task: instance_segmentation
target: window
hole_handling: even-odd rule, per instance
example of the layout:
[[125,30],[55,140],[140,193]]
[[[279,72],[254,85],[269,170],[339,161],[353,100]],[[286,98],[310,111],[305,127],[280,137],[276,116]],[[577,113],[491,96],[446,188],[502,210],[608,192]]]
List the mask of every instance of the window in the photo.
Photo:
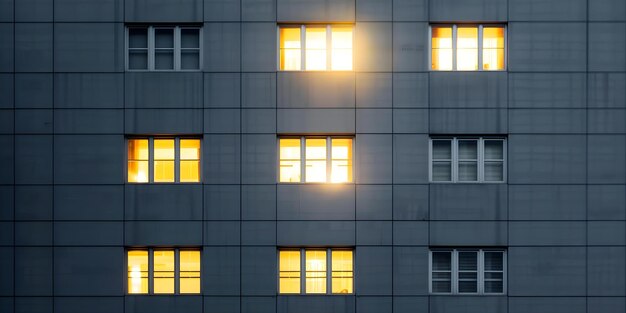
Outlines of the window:
[[279,69],[286,71],[348,71],[352,70],[353,64],[353,57],[352,53],[353,45],[353,26],[349,25],[285,25],[279,27]]
[[196,294],[200,293],[200,250],[188,249],[132,249],[127,251],[128,285],[128,294]]
[[433,294],[501,294],[505,293],[506,283],[506,251],[497,249],[438,249],[430,251],[430,292]]
[[443,137],[439,138],[431,138],[430,143],[430,178],[431,182],[481,182],[492,183],[504,182],[506,178],[505,162],[506,158],[506,141],[504,138],[474,137]]
[[505,70],[505,39],[506,35],[504,26],[500,25],[436,25],[431,27],[431,69],[445,71],[484,71]]
[[170,71],[199,70],[201,67],[201,31],[200,27],[187,26],[129,26],[127,29],[127,43],[128,51],[126,69],[131,70]]
[[353,142],[352,138],[340,137],[287,137],[279,139],[279,182],[292,183],[302,182],[311,183],[345,183],[353,181]]
[[345,249],[287,249],[279,251],[279,294],[353,294],[353,251]]
[[137,183],[158,183],[179,182],[183,183],[196,182],[200,182],[200,139],[196,138],[162,137],[151,137],[147,138],[134,138],[128,139],[128,162],[127,166],[128,176],[128,182]]

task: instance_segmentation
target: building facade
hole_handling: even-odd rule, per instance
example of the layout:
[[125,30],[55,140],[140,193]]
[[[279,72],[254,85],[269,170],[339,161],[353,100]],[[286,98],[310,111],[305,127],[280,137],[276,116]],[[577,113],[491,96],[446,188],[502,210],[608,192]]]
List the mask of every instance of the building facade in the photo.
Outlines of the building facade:
[[623,0],[47,0],[0,0],[0,312],[173,312],[266,313],[351,312],[611,313],[626,312],[626,5]]

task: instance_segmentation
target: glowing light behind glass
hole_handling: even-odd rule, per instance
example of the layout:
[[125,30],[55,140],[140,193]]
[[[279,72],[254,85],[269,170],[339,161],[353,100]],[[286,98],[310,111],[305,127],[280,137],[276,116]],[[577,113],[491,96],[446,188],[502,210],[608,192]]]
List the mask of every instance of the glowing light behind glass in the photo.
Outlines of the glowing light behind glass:
[[280,70],[301,70],[301,31],[299,27],[292,27],[288,28],[280,28]]
[[174,178],[175,148],[174,150],[175,143],[175,139],[156,139],[153,141],[154,145],[154,182],[174,182]]
[[180,139],[180,182],[200,182],[200,139]]
[[305,291],[307,294],[322,293],[326,293],[326,250],[306,250],[305,253],[305,266],[306,270],[305,287]]
[[452,27],[434,27],[432,30],[432,66],[431,64],[433,70],[452,70],[453,68],[452,38]]
[[301,182],[301,154],[300,139],[280,139],[279,143],[280,147],[279,149],[280,159],[279,182]]
[[478,70],[478,27],[457,27],[457,70]]
[[307,138],[306,141],[306,164],[305,162],[306,170],[306,182],[326,182],[327,173],[326,164],[327,153],[326,150],[326,139],[311,139]]
[[149,178],[149,156],[148,139],[129,139],[128,142],[128,182],[148,182]]
[[180,294],[195,294],[200,293],[200,279],[201,275],[200,271],[201,267],[200,262],[200,251],[194,250],[180,250]]
[[311,27],[307,27],[305,35],[306,55],[305,57],[306,61],[306,70],[326,70],[327,66],[327,53],[326,28]]
[[332,27],[331,40],[332,51],[331,52],[331,70],[352,70],[353,59],[352,55],[353,45],[353,36],[352,27],[345,27],[336,26]]
[[335,139],[332,139],[332,150],[331,177],[331,182],[336,183],[343,183],[352,181],[352,139],[344,138],[339,138]]
[[286,250],[279,252],[279,293],[300,293],[300,272],[301,268],[300,261],[300,250]]
[[353,293],[353,253],[349,250],[334,250],[331,252],[332,272],[332,293],[337,294],[337,293],[342,294]]
[[128,294],[148,294],[148,251],[132,251],[128,251],[128,258],[127,262],[128,268]]
[[483,57],[482,55],[483,70],[504,70],[504,27],[484,27],[483,30]]
[[174,294],[174,273],[175,269],[174,262],[174,250],[158,250],[154,252],[153,256],[154,264],[154,286],[153,286],[155,294]]

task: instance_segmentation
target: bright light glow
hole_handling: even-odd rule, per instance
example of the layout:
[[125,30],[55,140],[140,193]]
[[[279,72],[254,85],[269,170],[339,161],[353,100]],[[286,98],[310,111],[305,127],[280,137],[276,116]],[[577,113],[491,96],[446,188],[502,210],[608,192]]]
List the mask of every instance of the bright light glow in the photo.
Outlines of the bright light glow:
[[313,139],[309,138],[305,140],[306,142],[306,164],[305,162],[306,170],[306,182],[326,182],[327,173],[326,164],[327,153],[326,144],[326,138],[315,138]]
[[457,70],[478,70],[478,27],[457,27]]
[[483,70],[504,70],[504,27],[483,27]]
[[129,139],[128,142],[128,182],[148,182],[148,170],[149,172],[148,163],[149,157],[148,140],[146,139]]
[[300,293],[300,251],[294,250],[279,251],[279,293]]
[[154,263],[154,294],[174,294],[174,250],[158,250],[153,253]]
[[306,270],[305,291],[307,294],[318,293],[326,293],[326,250],[306,250],[305,253],[305,264]]
[[280,147],[279,150],[280,157],[279,172],[279,182],[301,182],[301,152],[300,139],[280,139],[279,142]]
[[432,27],[432,62],[431,66],[433,70],[453,70],[452,38],[452,27]]
[[332,139],[332,152],[331,175],[331,182],[336,183],[343,183],[352,181],[352,139],[346,138],[340,138],[336,139]]
[[301,32],[300,28],[290,27],[286,27],[284,28],[280,28],[280,70],[301,70]]
[[327,54],[326,27],[306,27],[306,37],[305,41],[306,49],[306,70],[327,70]]
[[339,294],[353,293],[353,253],[349,250],[334,250],[331,252],[332,266],[332,293],[341,293]]
[[180,294],[195,294],[200,293],[200,279],[201,275],[200,270],[201,269],[200,262],[200,251],[196,250],[180,250]]
[[352,27],[340,26],[333,26],[331,36],[332,53],[331,56],[331,70],[352,70],[352,66],[353,62],[352,58],[353,38]]
[[180,182],[199,182],[200,180],[199,168],[200,168],[200,139],[180,139]]
[[148,251],[133,250],[128,252],[128,257],[127,261],[128,269],[128,294],[148,294]]
[[174,182],[175,178],[174,176],[175,150],[174,151],[175,139],[156,139],[153,141],[154,145],[154,182]]

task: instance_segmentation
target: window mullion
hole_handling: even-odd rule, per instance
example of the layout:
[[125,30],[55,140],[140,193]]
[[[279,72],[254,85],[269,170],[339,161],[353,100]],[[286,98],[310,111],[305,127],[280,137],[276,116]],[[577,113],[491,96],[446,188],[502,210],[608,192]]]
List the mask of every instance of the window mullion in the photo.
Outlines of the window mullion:
[[174,182],[180,182],[180,139],[181,138],[177,137],[174,139],[175,143],[174,147],[175,151],[174,156]]
[[484,250],[480,249],[477,255],[478,259],[477,268],[477,293],[480,294],[484,294]]
[[148,70],[153,71],[155,68],[155,40],[154,36],[155,36],[154,28],[155,27],[152,26],[148,27]]
[[153,183],[154,181],[154,141],[153,143],[154,138],[150,137],[152,138],[148,138],[148,154],[149,158],[148,159],[148,168],[149,166],[148,173],[148,182]]
[[331,25],[327,25],[326,32],[326,70],[328,71],[332,70],[331,64],[331,59],[332,55],[331,51],[332,47],[332,38]]
[[331,138],[329,135],[326,140],[326,181],[327,183],[332,181],[331,178],[331,172],[332,166],[331,168],[332,156],[332,149]]
[[177,25],[174,29],[174,39],[174,49],[173,53],[174,63],[174,70],[180,70],[181,68],[181,37],[181,28]]
[[483,57],[482,53],[483,41],[483,25],[478,25],[478,45],[477,49],[478,55],[478,71],[482,71],[483,69]]
[[452,49],[453,59],[452,70],[455,71],[457,70],[457,25],[453,25],[452,28]]
[[300,34],[301,38],[300,46],[301,48],[301,66],[300,70],[302,71],[306,70],[306,41],[305,43],[306,36],[305,31],[306,33],[306,29],[305,25],[302,25]]
[[482,138],[478,138],[477,145],[477,169],[478,173],[477,178],[478,182],[484,182],[484,139]]
[[456,249],[452,251],[452,255],[451,280],[452,285],[451,290],[451,294],[458,294],[458,252]]
[[174,294],[180,294],[180,249],[175,249],[174,252],[174,280]]
[[305,249],[300,249],[300,278],[301,276],[300,282],[301,286],[300,287],[300,293],[302,294],[306,294],[306,288],[305,290],[306,284],[306,264],[305,255],[306,257]]
[[452,145],[451,149],[452,153],[452,160],[451,158],[452,167],[451,172],[452,170],[452,179],[451,179],[454,183],[458,182],[458,140],[456,137],[452,139]]
[[327,249],[326,258],[326,294],[332,294],[332,261],[331,257],[332,251],[331,249]]
[[154,277],[154,265],[153,254],[154,250],[152,248],[148,249],[148,294],[154,294],[154,285],[153,281]]
[[305,184],[306,180],[306,154],[305,156],[306,150],[306,138],[301,136],[300,141],[300,149],[301,149],[300,153],[300,157],[301,167],[300,165],[301,173],[301,178],[300,182]]

